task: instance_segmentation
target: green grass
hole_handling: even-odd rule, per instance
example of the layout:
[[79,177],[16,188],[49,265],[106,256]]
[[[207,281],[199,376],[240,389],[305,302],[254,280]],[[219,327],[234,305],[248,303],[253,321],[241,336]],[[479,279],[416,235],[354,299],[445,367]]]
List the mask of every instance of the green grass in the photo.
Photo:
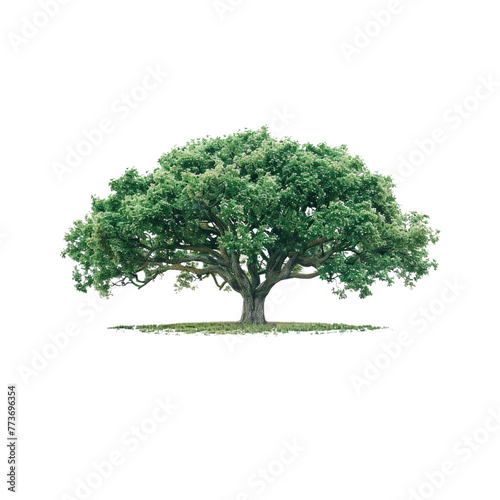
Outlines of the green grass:
[[213,322],[211,323],[180,323],[157,325],[141,325],[133,326],[121,325],[113,327],[110,329],[119,329],[136,330],[149,333],[182,333],[229,334],[276,333],[298,332],[325,333],[334,331],[337,332],[343,332],[353,330],[363,331],[380,329],[386,327],[382,327],[367,325],[352,325],[332,323],[289,323],[285,322],[269,323],[265,325],[243,325],[237,322]]

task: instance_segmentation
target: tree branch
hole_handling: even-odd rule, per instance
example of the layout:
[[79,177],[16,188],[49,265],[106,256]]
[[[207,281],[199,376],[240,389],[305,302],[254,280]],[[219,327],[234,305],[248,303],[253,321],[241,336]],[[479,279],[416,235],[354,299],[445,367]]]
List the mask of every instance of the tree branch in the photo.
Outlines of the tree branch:
[[309,279],[317,277],[320,274],[319,271],[318,271],[311,273],[307,274],[295,273],[291,273],[288,279],[298,278],[299,279]]

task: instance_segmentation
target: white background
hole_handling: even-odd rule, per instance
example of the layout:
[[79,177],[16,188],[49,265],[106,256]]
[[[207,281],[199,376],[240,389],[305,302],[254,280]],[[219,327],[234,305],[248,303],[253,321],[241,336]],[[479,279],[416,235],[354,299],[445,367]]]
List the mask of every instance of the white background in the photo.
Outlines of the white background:
[[[17,499],[77,498],[75,486],[92,472],[92,462],[105,460],[115,450],[126,458],[88,498],[221,500],[246,499],[408,499],[412,488],[431,498],[460,500],[499,498],[500,432],[480,430],[500,405],[498,316],[497,185],[500,87],[496,86],[479,102],[473,98],[482,78],[500,82],[498,14],[492,1],[403,1],[384,27],[373,23],[375,13],[394,5],[387,1],[349,1],[231,0],[217,10],[211,1],[68,1],[43,27],[25,27],[30,20],[45,23],[39,3],[25,0],[2,6],[2,147],[0,233],[3,385],[18,384],[19,468]],[[339,300],[318,280],[280,286],[268,305],[268,320],[386,324],[391,330],[325,335],[295,334],[234,339],[209,336],[163,336],[107,330],[109,325],[238,319],[241,305],[238,294],[218,292],[208,280],[195,292],[174,293],[172,275],[137,292],[127,289],[104,305],[75,290],[71,279],[72,262],[60,259],[65,230],[89,210],[91,194],[107,195],[107,182],[133,165],[142,172],[153,169],[162,153],[195,137],[221,135],[266,124],[278,138],[288,134],[297,140],[346,145],[374,171],[403,176],[396,191],[404,209],[429,213],[433,227],[441,229],[441,241],[431,251],[441,266],[414,289],[378,286],[372,298]],[[180,407],[133,453],[121,441],[120,436],[152,415],[157,397],[167,396]],[[81,163],[59,179],[53,167],[106,117],[115,126]],[[399,163],[439,127],[447,137],[412,172],[402,171]],[[425,487],[426,474],[438,470],[446,459],[457,469],[439,489]],[[248,483],[251,476],[269,465],[280,471],[263,492]],[[282,471],[276,461],[283,448],[284,439],[306,448]],[[80,331],[48,361],[54,334],[62,332],[72,322]],[[156,88],[143,94],[137,89],[151,67],[170,72]],[[409,340],[388,362],[382,345],[396,341],[406,331]],[[117,111],[117,99],[132,92],[144,99],[132,109]],[[464,434],[488,441],[466,457]],[[352,376],[365,377],[372,376],[357,392]],[[467,118],[455,118],[464,99],[469,109]],[[346,57],[346,45],[357,42],[356,52]],[[385,368],[365,371],[374,361]],[[370,31],[363,48],[361,31]]]

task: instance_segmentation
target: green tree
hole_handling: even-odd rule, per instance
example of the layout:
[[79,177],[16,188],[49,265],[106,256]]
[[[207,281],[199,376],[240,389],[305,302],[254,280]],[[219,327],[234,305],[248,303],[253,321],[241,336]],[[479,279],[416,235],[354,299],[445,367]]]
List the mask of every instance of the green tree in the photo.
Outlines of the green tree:
[[428,226],[428,216],[415,212],[403,214],[392,192],[394,185],[390,177],[369,172],[361,158],[351,156],[345,146],[331,147],[325,144],[301,144],[288,138],[276,140],[265,127],[256,131],[247,130],[228,136],[195,140],[162,156],[155,172],[140,175],[135,169],[128,169],[123,176],[110,182],[112,193],[105,199],[92,197],[91,212],[82,220],[76,221],[65,237],[67,244],[62,254],[77,262],[73,275],[77,289],[84,292],[91,287],[107,297],[113,287],[131,284],[141,288],[168,271],[178,271],[176,288],[193,287],[196,281],[211,277],[219,289],[232,289],[243,296],[242,323],[265,324],[264,302],[271,289],[283,280],[320,278],[333,284],[333,292],[344,299],[347,291],[358,291],[361,297],[371,295],[370,286],[378,280],[392,284],[398,277],[409,287],[438,264],[428,256],[428,245],[437,241],[439,233]]

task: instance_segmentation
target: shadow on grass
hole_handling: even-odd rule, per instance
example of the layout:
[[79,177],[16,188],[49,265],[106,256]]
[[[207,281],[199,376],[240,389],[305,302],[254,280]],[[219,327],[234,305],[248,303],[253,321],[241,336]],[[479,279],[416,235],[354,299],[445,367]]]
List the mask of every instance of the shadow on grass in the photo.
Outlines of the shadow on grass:
[[334,323],[330,324],[326,323],[293,323],[284,322],[268,323],[264,325],[246,325],[236,322],[213,322],[211,323],[180,323],[157,325],[158,324],[146,325],[121,325],[113,327],[109,327],[109,329],[127,330],[136,330],[148,333],[182,333],[189,334],[193,333],[214,334],[249,334],[258,333],[273,334],[293,332],[309,332],[319,334],[351,331],[355,330],[362,331],[382,329],[387,327],[372,326],[370,325],[351,325]]

